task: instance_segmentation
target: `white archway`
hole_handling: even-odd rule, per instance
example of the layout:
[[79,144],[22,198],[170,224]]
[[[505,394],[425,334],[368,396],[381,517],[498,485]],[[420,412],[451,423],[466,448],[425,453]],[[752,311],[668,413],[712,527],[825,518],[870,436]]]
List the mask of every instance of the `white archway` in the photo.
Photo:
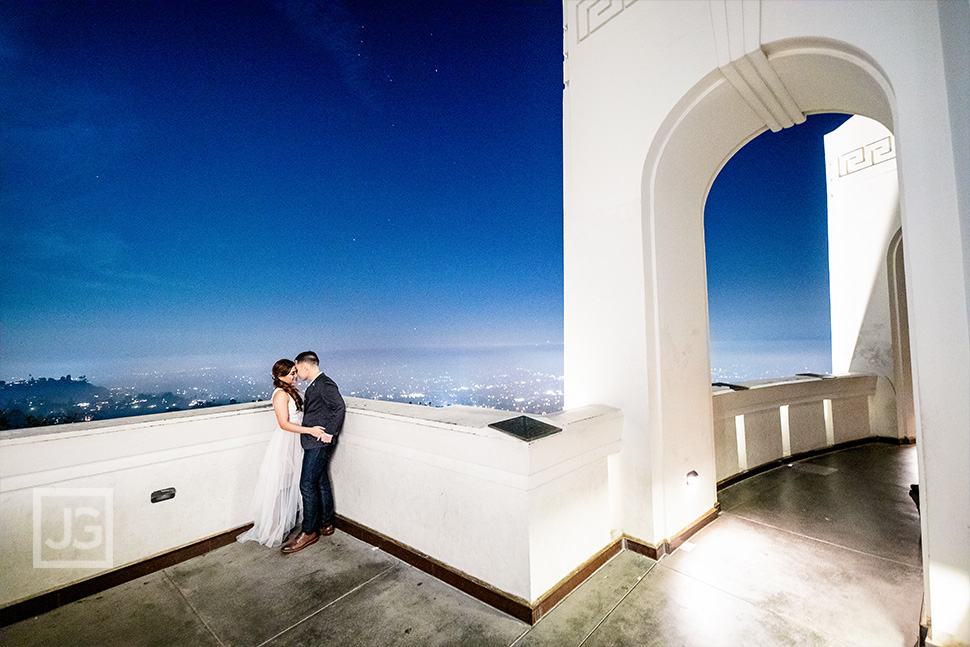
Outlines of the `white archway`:
[[[918,449],[927,610],[933,623],[931,638],[942,644],[970,644],[970,481],[970,327],[966,318],[968,293],[965,184],[967,115],[966,34],[970,19],[966,3],[852,2],[852,17],[839,2],[616,1],[565,0],[564,110],[565,405],[570,408],[599,402],[623,410],[622,450],[610,460],[613,530],[657,547],[711,513],[715,500],[703,238],[703,206],[712,178],[735,150],[767,127],[776,131],[816,112],[844,112],[872,117],[890,129],[896,137],[912,352],[915,426]],[[684,475],[695,470],[701,477],[688,489]]]
[[909,325],[902,238],[902,229],[898,229],[892,239],[887,252],[887,265],[889,284],[890,318],[892,339],[894,374],[893,384],[895,392],[898,434],[900,439],[915,439],[916,433]]
[[[647,363],[652,451],[661,453],[660,468],[665,501],[662,516],[653,520],[667,538],[704,513],[705,505],[698,495],[679,486],[683,472],[692,469],[713,474],[713,428],[710,394],[710,362],[703,215],[708,192],[720,169],[741,146],[766,130],[764,114],[772,115],[774,131],[804,120],[804,113],[831,112],[862,114],[893,128],[892,96],[888,81],[875,63],[852,46],[826,39],[794,39],[766,45],[733,63],[726,74],[723,68],[715,69],[685,95],[667,117],[653,141],[644,166],[642,187],[645,300],[652,317],[647,317]],[[773,87],[755,80],[767,78]],[[707,497],[714,483],[708,480]]]

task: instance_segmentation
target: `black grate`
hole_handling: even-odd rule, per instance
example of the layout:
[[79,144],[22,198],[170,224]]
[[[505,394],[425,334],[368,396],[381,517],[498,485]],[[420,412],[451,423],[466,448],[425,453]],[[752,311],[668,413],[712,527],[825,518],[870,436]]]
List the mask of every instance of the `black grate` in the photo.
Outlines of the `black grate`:
[[749,390],[749,387],[742,385],[724,382],[713,382],[711,386],[721,387],[725,387],[731,389],[732,391]]
[[522,440],[531,441],[551,435],[561,431],[560,428],[526,416],[525,415],[488,425],[490,427],[511,435]]

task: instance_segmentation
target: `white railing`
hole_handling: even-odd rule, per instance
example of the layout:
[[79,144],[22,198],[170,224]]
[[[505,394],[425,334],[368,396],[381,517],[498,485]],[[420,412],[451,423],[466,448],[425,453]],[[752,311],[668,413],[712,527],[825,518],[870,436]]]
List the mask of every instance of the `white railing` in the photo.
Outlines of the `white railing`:
[[[339,514],[518,598],[530,603],[611,541],[607,457],[620,451],[622,413],[607,407],[587,407],[539,418],[563,431],[529,443],[487,426],[519,414],[467,407],[434,408],[347,398],[348,418],[331,468]],[[251,521],[249,501],[263,452],[276,421],[268,404],[249,404],[0,433],[0,608],[231,530]],[[173,487],[176,497],[151,504],[151,493]],[[72,523],[73,538],[64,534]]]
[[733,390],[723,387],[714,387],[713,402],[716,472],[718,482],[767,464],[792,456],[871,436],[869,408],[870,398],[876,391],[877,377],[873,375],[845,375],[837,376],[794,378],[763,383],[746,383],[748,390]]
[[[250,522],[247,493],[251,492],[266,443],[275,420],[268,406],[251,404],[13,431],[0,433],[0,571],[3,581],[1,607],[216,535]],[[175,498],[154,504],[150,500],[153,491],[175,487]],[[63,548],[66,527],[73,532]],[[100,539],[101,545],[85,548]]]

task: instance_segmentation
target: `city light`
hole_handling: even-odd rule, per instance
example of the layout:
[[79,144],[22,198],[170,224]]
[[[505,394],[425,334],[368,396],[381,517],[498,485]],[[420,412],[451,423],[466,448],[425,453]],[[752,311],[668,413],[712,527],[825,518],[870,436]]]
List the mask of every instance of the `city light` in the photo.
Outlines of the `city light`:
[[[140,374],[126,386],[108,388],[70,377],[15,380],[0,384],[0,430],[80,422],[271,400],[272,388],[267,379],[240,371],[221,372],[211,366],[197,369],[171,372],[153,371]],[[530,368],[505,369],[499,365],[476,367],[477,374],[458,376],[447,369],[445,363],[416,366],[411,363],[386,365],[379,369],[359,367],[338,375],[344,396],[432,407],[468,406],[536,414],[548,414],[563,410],[563,376],[547,371]]]

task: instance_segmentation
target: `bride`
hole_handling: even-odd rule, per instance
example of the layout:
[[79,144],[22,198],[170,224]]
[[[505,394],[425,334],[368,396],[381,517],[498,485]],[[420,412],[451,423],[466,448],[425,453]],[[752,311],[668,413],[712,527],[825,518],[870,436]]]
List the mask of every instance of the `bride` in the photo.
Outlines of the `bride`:
[[281,359],[274,364],[272,371],[274,387],[272,402],[278,425],[269,442],[260,467],[251,506],[254,517],[254,527],[237,537],[238,542],[255,541],[272,548],[281,545],[287,534],[296,524],[303,505],[299,487],[303,456],[299,435],[305,433],[320,438],[324,431],[322,427],[301,427],[303,415],[303,400],[295,385],[297,378],[297,371],[294,362],[288,359]]

